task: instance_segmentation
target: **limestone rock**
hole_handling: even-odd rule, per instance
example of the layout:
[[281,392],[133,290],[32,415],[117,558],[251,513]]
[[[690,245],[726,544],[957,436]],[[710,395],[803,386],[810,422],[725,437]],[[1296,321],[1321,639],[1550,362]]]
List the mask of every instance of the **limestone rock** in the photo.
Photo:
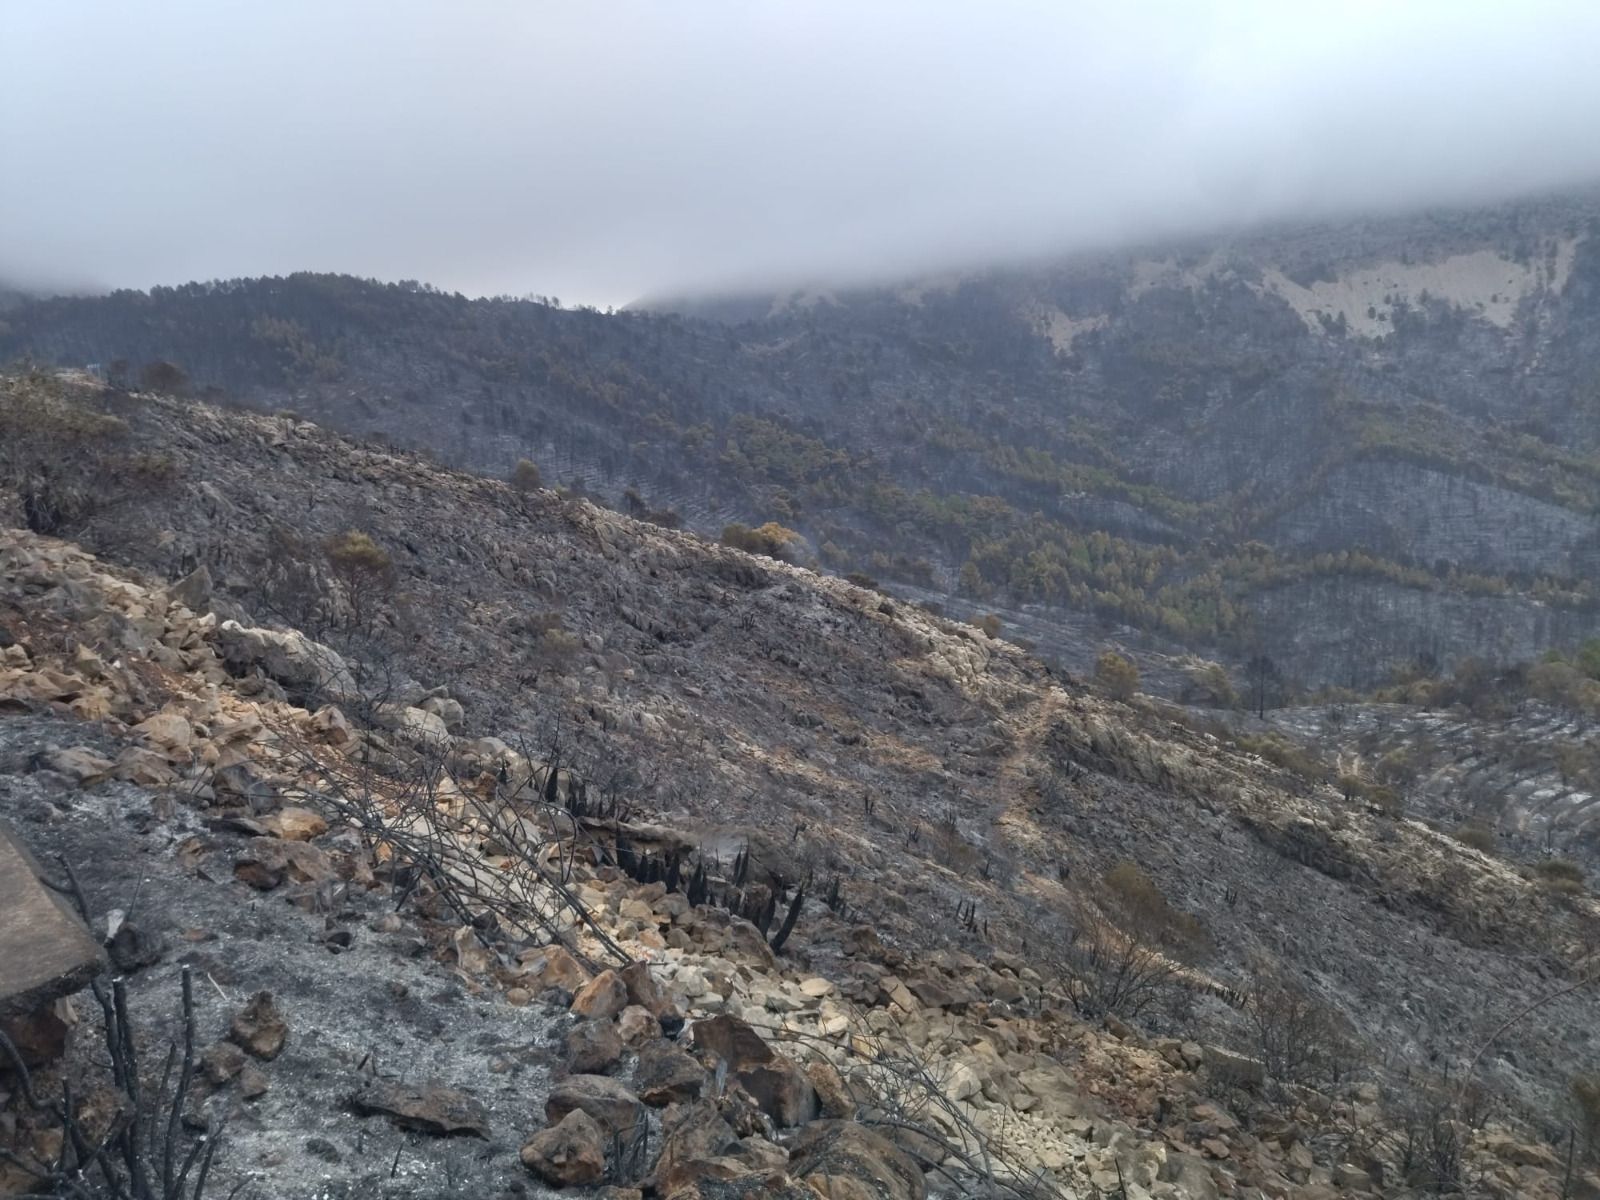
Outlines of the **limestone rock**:
[[453,734],[459,731],[465,724],[465,712],[460,702],[447,696],[430,696],[419,703],[417,707],[439,719],[449,733]]
[[300,691],[333,695],[357,695],[359,690],[348,666],[335,650],[312,640],[299,632],[245,627],[229,619],[216,628],[215,639],[225,661],[237,668],[258,668],[267,676],[288,688]]

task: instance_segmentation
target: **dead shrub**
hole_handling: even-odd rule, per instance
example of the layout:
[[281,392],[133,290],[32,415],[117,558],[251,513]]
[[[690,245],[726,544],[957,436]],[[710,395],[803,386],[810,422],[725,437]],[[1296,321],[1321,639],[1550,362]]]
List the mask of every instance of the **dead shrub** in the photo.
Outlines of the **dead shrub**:
[[1255,974],[1246,995],[1246,1011],[1253,1028],[1255,1048],[1269,1077],[1278,1083],[1314,1085],[1337,1083],[1353,1069],[1354,1044],[1337,1015],[1297,985],[1266,970]]

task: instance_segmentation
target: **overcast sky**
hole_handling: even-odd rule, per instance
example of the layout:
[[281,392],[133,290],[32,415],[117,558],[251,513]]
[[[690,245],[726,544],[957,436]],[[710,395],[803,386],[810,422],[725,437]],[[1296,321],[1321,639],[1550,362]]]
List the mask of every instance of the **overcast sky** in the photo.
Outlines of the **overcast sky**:
[[813,0],[302,2],[0,0],[0,277],[37,285],[128,286],[307,269],[425,280],[470,293],[541,293],[604,306],[644,295],[776,282],[894,275],[1283,216],[1491,198],[1600,178],[1600,3],[1515,0],[1056,2]]

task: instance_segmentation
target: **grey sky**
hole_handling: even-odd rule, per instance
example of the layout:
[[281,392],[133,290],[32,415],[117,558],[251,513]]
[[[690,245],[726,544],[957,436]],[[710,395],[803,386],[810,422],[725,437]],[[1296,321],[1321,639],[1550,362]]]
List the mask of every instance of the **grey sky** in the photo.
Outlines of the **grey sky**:
[[0,0],[0,277],[36,284],[120,286],[308,269],[427,280],[471,293],[536,292],[605,305],[647,294],[781,281],[864,278],[1281,216],[1494,197],[1600,178],[1600,6],[1589,0],[1250,2],[1001,3],[996,0],[704,0],[436,3]]

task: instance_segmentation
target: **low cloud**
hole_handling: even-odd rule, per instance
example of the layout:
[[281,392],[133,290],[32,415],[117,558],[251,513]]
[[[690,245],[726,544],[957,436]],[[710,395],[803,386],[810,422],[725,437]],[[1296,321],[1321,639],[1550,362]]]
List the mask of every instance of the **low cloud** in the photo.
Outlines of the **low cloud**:
[[684,0],[669,4],[582,0],[566,3],[107,3],[0,6],[0,38],[11,52],[0,85],[0,280],[55,286],[130,286],[307,269],[426,280],[474,294],[534,292],[605,305],[639,297],[787,281],[853,281],[1281,218],[1492,199],[1600,178],[1598,7],[1583,3],[1163,3],[1095,4]]

